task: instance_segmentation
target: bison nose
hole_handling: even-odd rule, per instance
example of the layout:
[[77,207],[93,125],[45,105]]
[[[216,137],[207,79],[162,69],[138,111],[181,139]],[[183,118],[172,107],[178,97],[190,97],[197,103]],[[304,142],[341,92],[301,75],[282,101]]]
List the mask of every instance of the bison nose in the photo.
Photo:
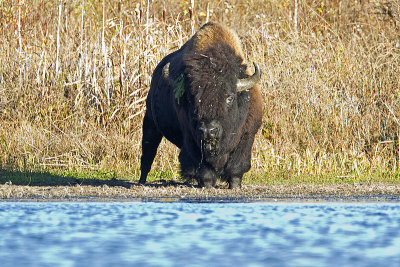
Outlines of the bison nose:
[[219,139],[221,136],[222,132],[222,128],[219,124],[218,122],[212,121],[212,122],[208,124],[202,123],[200,128],[199,129],[203,140],[204,139]]
[[210,128],[205,128],[201,129],[202,133],[203,139],[217,139],[218,133],[218,128],[216,127],[212,127]]

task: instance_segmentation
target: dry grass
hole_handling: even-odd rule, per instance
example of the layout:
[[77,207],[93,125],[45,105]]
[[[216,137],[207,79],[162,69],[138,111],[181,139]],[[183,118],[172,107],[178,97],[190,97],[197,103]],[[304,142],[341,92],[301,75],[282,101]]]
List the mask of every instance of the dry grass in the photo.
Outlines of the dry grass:
[[[400,78],[400,32],[399,3],[395,1],[288,1],[284,0],[222,1],[218,0],[202,1],[65,1],[26,1],[2,0],[0,6],[0,124],[0,168],[12,170],[46,170],[50,169],[87,170],[111,170],[138,178],[139,168],[141,125],[145,100],[154,67],[165,55],[181,46],[206,19],[224,23],[236,30],[242,40],[247,62],[258,61],[263,69],[262,87],[265,102],[263,130],[257,135],[253,155],[253,168],[245,180],[250,183],[254,176],[260,182],[294,176],[313,175],[320,177],[330,174],[342,177],[355,177],[380,172],[398,172],[400,168]],[[153,167],[158,172],[168,171],[172,177],[178,174],[177,149],[167,142],[163,142]]]

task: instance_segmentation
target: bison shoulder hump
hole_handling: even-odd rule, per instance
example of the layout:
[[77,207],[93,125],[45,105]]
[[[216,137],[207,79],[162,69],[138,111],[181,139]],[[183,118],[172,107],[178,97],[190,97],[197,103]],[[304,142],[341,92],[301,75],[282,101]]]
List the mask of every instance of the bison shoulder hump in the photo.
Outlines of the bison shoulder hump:
[[232,30],[225,26],[217,23],[207,23],[200,28],[190,41],[192,41],[192,47],[194,50],[199,52],[204,51],[212,47],[217,43],[223,42],[228,45],[234,50],[236,54],[242,58],[244,58],[244,54],[241,47],[241,43],[239,38],[237,34]]

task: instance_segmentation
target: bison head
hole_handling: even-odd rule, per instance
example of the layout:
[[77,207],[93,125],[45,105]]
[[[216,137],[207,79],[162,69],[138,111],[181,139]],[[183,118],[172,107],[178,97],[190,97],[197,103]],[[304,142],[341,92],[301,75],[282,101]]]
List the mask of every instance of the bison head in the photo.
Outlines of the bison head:
[[[201,155],[208,161],[213,158],[218,158],[222,155],[227,154],[238,141],[235,137],[240,135],[241,127],[247,114],[249,107],[250,94],[248,90],[252,89],[260,79],[261,75],[261,71],[258,64],[254,63],[255,71],[253,75],[249,76],[246,72],[246,66],[242,64],[243,58],[237,55],[231,47],[222,43],[218,43],[204,51],[191,51],[185,54],[183,58],[184,94],[182,94],[183,100],[179,105],[183,105],[189,121],[190,127],[194,141],[201,150]],[[163,67],[163,75],[172,88],[179,88],[183,85],[177,83],[177,78],[173,79],[169,74],[169,63]]]

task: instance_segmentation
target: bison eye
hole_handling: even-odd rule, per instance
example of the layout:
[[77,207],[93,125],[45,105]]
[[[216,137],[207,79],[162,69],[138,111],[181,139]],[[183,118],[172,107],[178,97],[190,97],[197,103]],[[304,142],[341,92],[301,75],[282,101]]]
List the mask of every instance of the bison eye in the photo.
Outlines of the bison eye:
[[226,103],[227,105],[231,105],[233,102],[235,97],[233,96],[235,95],[231,95],[226,98]]

